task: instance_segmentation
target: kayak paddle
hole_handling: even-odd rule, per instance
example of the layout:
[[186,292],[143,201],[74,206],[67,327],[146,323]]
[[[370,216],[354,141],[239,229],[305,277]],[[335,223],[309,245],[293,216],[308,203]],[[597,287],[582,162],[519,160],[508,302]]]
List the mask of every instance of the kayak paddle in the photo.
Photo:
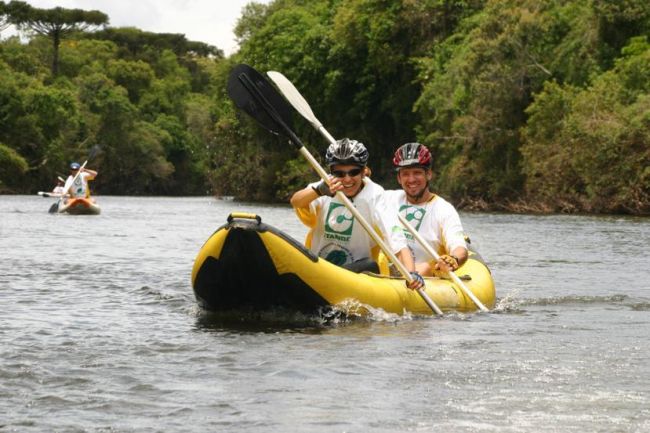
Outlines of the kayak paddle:
[[[235,67],[230,74],[227,86],[228,94],[237,106],[256,120],[265,128],[275,134],[287,137],[298,149],[318,174],[324,182],[328,182],[328,175],[318,162],[300,140],[289,126],[290,122],[290,110],[286,101],[277,91],[258,71],[247,65],[242,64]],[[405,267],[389,249],[384,242],[343,193],[339,190],[335,195],[354,216],[408,282],[412,282],[413,278]],[[417,292],[434,313],[441,315],[442,311],[430,298],[421,287]],[[305,100],[300,96],[305,106],[309,108]],[[329,142],[336,142],[333,138]]]

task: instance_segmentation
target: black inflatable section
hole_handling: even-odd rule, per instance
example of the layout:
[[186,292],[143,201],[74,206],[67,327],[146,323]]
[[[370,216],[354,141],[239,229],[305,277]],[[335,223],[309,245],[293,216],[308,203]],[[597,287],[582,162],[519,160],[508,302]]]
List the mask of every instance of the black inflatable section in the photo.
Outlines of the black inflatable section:
[[257,232],[268,228],[263,225],[235,223],[231,225],[229,233],[224,243],[219,260],[208,256],[197,273],[194,284],[195,295],[200,305],[205,309],[211,311],[224,311],[236,309],[269,310],[276,308],[284,308],[310,314],[329,304],[295,274],[279,275]]

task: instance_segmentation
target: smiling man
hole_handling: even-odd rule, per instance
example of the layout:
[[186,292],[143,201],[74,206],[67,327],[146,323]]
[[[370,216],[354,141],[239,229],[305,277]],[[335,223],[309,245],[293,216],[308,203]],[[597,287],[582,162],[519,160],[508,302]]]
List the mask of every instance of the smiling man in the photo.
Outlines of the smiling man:
[[336,195],[339,190],[346,196],[369,224],[374,227],[403,264],[413,274],[413,283],[408,287],[416,289],[423,285],[422,277],[416,273],[414,261],[396,213],[390,211],[385,200],[383,188],[367,177],[368,152],[363,143],[346,138],[329,145],[325,157],[330,173],[328,181],[314,182],[293,194],[290,201],[302,222],[310,228],[306,245],[312,252],[335,264],[356,272],[366,271],[379,272],[376,261],[378,248],[374,241],[346,206]]
[[394,155],[393,164],[397,172],[397,181],[403,189],[386,191],[387,201],[395,213],[399,212],[439,254],[440,258],[437,262],[431,258],[410,233],[406,233],[407,241],[415,257],[416,270],[419,274],[427,276],[433,275],[438,270],[446,272],[456,270],[467,260],[468,252],[460,217],[453,205],[431,191],[429,185],[433,175],[431,167],[432,157],[427,147],[419,143],[406,143],[398,148]]

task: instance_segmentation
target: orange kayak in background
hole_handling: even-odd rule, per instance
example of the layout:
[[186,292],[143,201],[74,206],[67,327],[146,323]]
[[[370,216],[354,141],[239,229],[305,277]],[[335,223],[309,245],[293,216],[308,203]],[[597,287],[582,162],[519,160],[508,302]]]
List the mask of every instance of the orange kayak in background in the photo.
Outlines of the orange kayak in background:
[[74,215],[97,215],[101,213],[101,208],[97,205],[93,199],[89,198],[73,198],[68,200],[64,203],[59,206],[58,213],[68,213]]

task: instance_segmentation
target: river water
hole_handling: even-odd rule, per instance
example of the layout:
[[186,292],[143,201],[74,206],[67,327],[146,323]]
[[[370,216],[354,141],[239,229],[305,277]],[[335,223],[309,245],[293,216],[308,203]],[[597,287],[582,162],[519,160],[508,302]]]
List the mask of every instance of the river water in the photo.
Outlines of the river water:
[[0,196],[0,432],[433,432],[650,432],[650,234],[650,218],[461,213],[466,230],[494,273],[499,306],[490,313],[434,317],[399,317],[381,313],[367,319],[323,323],[318,317],[294,322],[265,318],[263,322],[223,323],[198,309],[190,285],[191,266],[201,245],[235,210],[258,213],[266,221],[301,240],[306,232],[288,207],[240,203],[206,198],[97,197],[103,209],[101,216],[48,215],[51,200],[33,196]]

